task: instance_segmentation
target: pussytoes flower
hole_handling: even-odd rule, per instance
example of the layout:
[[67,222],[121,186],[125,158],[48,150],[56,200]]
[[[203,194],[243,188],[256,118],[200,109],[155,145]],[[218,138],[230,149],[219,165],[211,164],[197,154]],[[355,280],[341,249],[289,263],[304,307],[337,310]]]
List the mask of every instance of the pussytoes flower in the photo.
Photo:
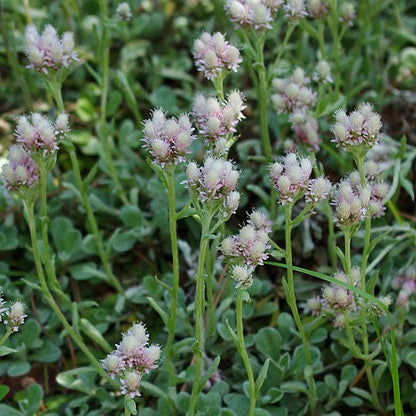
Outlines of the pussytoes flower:
[[22,187],[28,188],[39,180],[39,167],[35,162],[23,148],[22,146],[12,145],[9,151],[8,163],[4,164],[2,168],[2,173],[6,189],[13,191],[17,191]]
[[157,362],[160,357],[161,349],[159,345],[153,344],[149,344],[149,337],[144,323],[134,323],[130,329],[124,334],[120,343],[116,345],[116,349],[101,361],[102,366],[109,374],[112,378],[119,378],[122,386],[121,393],[132,398],[140,396],[139,388],[143,374],[147,373],[151,370],[157,368]]
[[308,14],[304,0],[287,0],[285,5],[283,6],[285,13],[286,18],[291,21],[297,21],[303,18],[308,15]]
[[[227,97],[225,101],[221,102],[217,99],[213,97],[206,97],[202,94],[198,94],[195,99],[192,111],[192,114],[195,119],[198,129],[204,137],[206,143],[216,145],[222,139],[228,140],[235,133],[238,122],[244,118],[243,111],[245,107],[242,95],[237,91],[232,91]],[[226,143],[225,143],[222,150],[228,150]],[[219,148],[216,153],[221,153],[221,148]]]
[[368,150],[376,144],[380,136],[380,130],[382,126],[380,115],[375,112],[369,103],[359,104],[358,108],[349,114],[342,110],[337,111],[335,115],[335,124],[331,127],[335,137],[333,141],[337,143],[337,145],[348,151],[354,151],[358,146],[368,151]]
[[239,65],[242,61],[239,51],[235,46],[229,44],[222,33],[217,32],[212,35],[206,32],[204,32],[199,38],[195,40],[193,47],[193,54],[197,68],[199,71],[203,72],[205,77],[210,80],[215,79],[223,70],[232,71],[237,71]]
[[24,319],[28,316],[25,313],[25,306],[21,301],[17,301],[13,303],[5,313],[4,322],[10,331],[17,332],[19,328],[24,323]]
[[34,25],[28,25],[25,32],[26,46],[26,54],[30,62],[27,68],[33,68],[45,74],[50,70],[59,70],[70,66],[71,63],[78,60],[77,54],[74,50],[74,36],[72,32],[65,32],[60,38],[55,28],[51,25],[46,25],[41,35]]
[[153,111],[152,118],[144,121],[143,126],[144,139],[143,137],[144,146],[149,152],[156,163],[163,167],[166,165],[175,165],[181,162],[185,161],[186,155],[190,153],[190,146],[195,137],[193,134],[193,128],[188,116],[184,114],[177,119],[173,117],[168,118],[163,110],[158,109]]
[[126,2],[123,2],[119,3],[116,9],[116,15],[119,20],[124,21],[128,21],[131,19],[132,15],[131,9],[129,4]]

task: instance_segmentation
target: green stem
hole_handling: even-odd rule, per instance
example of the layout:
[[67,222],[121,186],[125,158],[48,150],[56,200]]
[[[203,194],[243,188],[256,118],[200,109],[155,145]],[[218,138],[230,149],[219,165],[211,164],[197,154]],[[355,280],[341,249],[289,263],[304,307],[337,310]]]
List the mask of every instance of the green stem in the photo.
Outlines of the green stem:
[[[371,217],[366,215],[365,222],[365,232],[364,243],[361,266],[361,289],[366,292],[366,274],[370,248],[371,238]],[[372,365],[371,360],[365,358],[365,369],[374,405],[378,410],[383,409],[379,401],[377,390],[378,390],[372,373]],[[367,312],[364,306],[361,310],[361,328],[363,348],[363,352],[364,356],[368,356],[370,350],[369,346],[367,325],[366,321],[367,317],[366,316]],[[364,155],[357,155],[354,157],[360,176],[361,184],[362,188],[366,186],[366,181],[364,169]]]
[[91,204],[81,176],[79,165],[74,146],[71,142],[66,143],[66,148],[69,154],[71,161],[77,186],[81,196],[83,206],[87,214],[87,219],[93,235],[100,259],[108,278],[108,282],[121,294],[124,295],[124,290],[116,276],[114,274],[107,255],[105,251],[103,242]]
[[328,222],[328,244],[329,256],[331,264],[332,269],[335,271],[337,266],[336,245],[336,238],[334,228],[334,224],[332,212],[329,202],[330,201],[326,201],[326,210]]
[[[287,270],[287,285],[285,285],[285,294],[299,332],[302,340],[308,365],[312,367],[312,362],[308,338],[306,334],[301,320],[297,306],[294,281],[292,254],[291,232],[292,230],[291,220],[293,204],[287,204],[284,206],[285,212],[285,253],[286,263],[288,267]],[[316,406],[316,397],[310,389],[308,396],[311,414],[314,414]],[[314,384],[313,373],[311,375],[310,384]]]
[[264,35],[256,37],[256,60],[254,64],[258,79],[258,86],[259,108],[260,120],[261,138],[263,146],[263,150],[267,161],[271,161],[272,155],[272,150],[269,135],[267,114],[268,92],[268,84],[266,75],[266,71],[264,59]]
[[115,167],[112,155],[110,138],[107,129],[107,115],[106,113],[109,87],[109,59],[111,40],[108,31],[107,23],[108,15],[108,0],[99,0],[100,9],[101,31],[99,50],[99,62],[101,70],[101,91],[100,114],[99,130],[98,133],[104,143],[103,144],[104,152],[109,173],[115,184],[116,193],[125,206],[129,205],[129,201],[119,180]]
[[11,47],[10,48],[8,33],[3,17],[3,2],[0,2],[0,28],[3,41],[4,48],[6,53],[8,62],[9,62],[12,69],[12,72],[16,78],[21,88],[23,95],[26,108],[31,111],[33,110],[33,102],[28,84],[22,70],[17,58]]
[[171,169],[166,175],[166,181],[168,194],[169,214],[169,228],[170,234],[173,269],[173,281],[170,320],[168,326],[168,338],[165,351],[166,351],[166,363],[169,371],[170,385],[175,385],[175,371],[172,358],[172,348],[175,336],[175,332],[179,286],[179,256],[177,238],[177,216],[175,208],[174,169]]
[[58,295],[61,300],[70,311],[72,310],[72,305],[70,300],[66,294],[62,291],[60,283],[57,279],[54,265],[50,253],[49,248],[48,225],[49,220],[47,210],[47,178],[48,174],[47,163],[42,156],[38,161],[40,172],[40,202],[41,206],[40,215],[41,230],[43,249],[43,263],[50,286],[54,292]]
[[7,329],[5,334],[4,335],[0,340],[0,346],[1,346],[5,343],[12,333],[13,331],[11,329]]
[[236,311],[237,333],[239,345],[239,351],[245,366],[248,378],[249,384],[249,392],[250,404],[248,414],[248,416],[254,416],[256,401],[256,393],[255,382],[254,378],[253,371],[249,358],[245,345],[244,339],[243,324],[243,299],[237,295],[236,304]]
[[202,359],[204,348],[204,343],[203,334],[204,324],[203,320],[205,307],[205,301],[204,297],[205,289],[205,283],[204,268],[206,251],[209,244],[209,223],[203,223],[202,233],[199,250],[199,255],[197,271],[196,291],[195,310],[195,335],[196,341],[194,354],[195,358],[195,371],[194,382],[191,395],[189,409],[189,416],[194,416],[197,398],[200,391],[203,386],[199,386],[202,370]]
[[351,285],[355,285],[352,279],[352,275],[351,271],[352,267],[351,262],[351,234],[350,229],[347,228],[344,233],[344,241],[345,261],[345,265],[346,269],[345,271],[348,277],[348,280]]
[[67,332],[81,350],[86,356],[90,362],[100,375],[115,387],[119,387],[118,383],[111,379],[110,377],[103,368],[97,359],[91,352],[86,345],[79,334],[74,330],[65,317],[56,303],[48,287],[42,266],[41,258],[38,245],[38,241],[34,211],[34,205],[24,201],[24,205],[26,217],[30,232],[32,248],[34,258],[40,284],[45,299],[59,319]]
[[[83,206],[87,214],[87,219],[93,235],[99,255],[101,261],[108,278],[109,283],[113,285],[119,293],[124,294],[124,290],[116,276],[114,274],[107,255],[104,249],[103,241],[92,208],[89,198],[82,179],[79,165],[74,146],[72,142],[68,141],[64,143],[69,154],[77,186],[81,196]],[[50,89],[56,102],[59,113],[65,111],[64,104],[62,97],[62,86],[56,81],[49,83]]]
[[269,85],[275,75],[274,74],[276,68],[285,50],[288,42],[294,30],[297,25],[296,23],[290,23],[285,33],[285,36],[283,41],[280,46],[278,53],[271,67],[270,68],[269,67],[267,81]]
[[207,311],[207,322],[206,329],[208,334],[211,334],[213,331],[213,321],[214,317],[213,304],[213,278],[214,280],[213,272],[214,272],[213,268],[212,253],[209,244],[206,249],[205,261],[206,273],[206,289]]

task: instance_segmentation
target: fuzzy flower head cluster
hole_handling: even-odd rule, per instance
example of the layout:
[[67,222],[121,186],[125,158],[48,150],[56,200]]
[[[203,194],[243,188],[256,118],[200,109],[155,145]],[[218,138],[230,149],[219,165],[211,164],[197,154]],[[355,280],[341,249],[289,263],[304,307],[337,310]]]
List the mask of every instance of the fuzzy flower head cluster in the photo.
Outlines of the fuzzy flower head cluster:
[[240,196],[239,192],[235,191],[239,176],[239,172],[235,169],[233,163],[227,160],[211,157],[207,157],[202,167],[198,167],[196,163],[192,162],[188,164],[186,171],[187,177],[187,186],[192,196],[198,199],[204,203],[208,203],[216,201],[221,203],[224,216],[228,216],[232,214],[237,210],[240,200]]
[[121,393],[127,395],[131,398],[140,395],[139,389],[142,376],[151,370],[157,368],[157,361],[160,359],[161,349],[159,345],[149,344],[149,337],[145,325],[141,323],[135,323],[123,336],[120,344],[116,344],[116,349],[101,361],[102,366],[109,374],[112,378],[118,377],[122,385]]
[[367,151],[371,148],[378,142],[380,135],[380,131],[382,124],[380,115],[373,111],[373,107],[367,103],[363,103],[358,106],[358,108],[349,114],[342,110],[337,111],[335,115],[335,123],[332,127],[332,130],[335,137],[334,142],[345,150],[353,152],[357,149],[361,148]]
[[295,21],[295,22],[307,16],[308,14],[307,8],[304,0],[287,0],[284,6],[283,6],[285,13],[285,17],[290,21]]
[[403,306],[408,308],[409,304],[409,300],[412,295],[416,293],[416,267],[414,266],[401,271],[393,280],[392,285],[393,289],[399,290],[399,292],[396,301],[396,306]]
[[13,191],[17,191],[22,188],[28,188],[30,187],[39,180],[39,167],[26,151],[24,150],[22,146],[16,145],[12,145],[9,151],[8,163],[4,164],[2,168],[2,174],[6,189]]
[[[310,313],[314,316],[318,316],[324,313],[329,314],[333,316],[333,325],[339,329],[342,329],[345,325],[345,313],[349,313],[355,311],[357,307],[353,292],[337,284],[330,284],[325,286],[324,287],[320,295],[316,295],[307,300],[304,306],[305,313]],[[342,282],[350,284],[354,286],[360,286],[361,273],[359,267],[353,267],[351,271],[351,275],[347,276],[344,272],[338,271],[334,273],[333,278]]]
[[274,78],[272,85],[275,93],[270,97],[275,108],[278,113],[291,113],[297,110],[305,111],[313,107],[316,101],[316,93],[309,87],[310,79],[306,77],[302,68],[296,68],[291,76],[287,78]]
[[332,203],[335,211],[335,221],[340,229],[359,224],[365,217],[371,197],[371,188],[368,186],[362,186],[358,176],[358,181],[354,172],[352,175],[338,183],[334,193],[335,197]]
[[30,153],[39,153],[45,156],[54,154],[58,149],[58,143],[66,136],[69,131],[69,124],[68,115],[64,113],[58,115],[55,123],[51,123],[47,118],[39,113],[32,113],[31,115],[19,117],[15,133],[16,141],[21,143],[24,148]]
[[202,94],[198,94],[195,99],[192,111],[192,114],[195,119],[198,129],[205,139],[205,142],[213,145],[217,148],[215,152],[221,154],[223,149],[227,150],[227,141],[236,131],[236,127],[239,121],[244,118],[243,111],[245,107],[242,95],[238,91],[234,91],[229,94],[224,102],[219,101],[213,97],[206,97]]
[[253,28],[259,31],[263,31],[272,27],[273,20],[278,10],[283,3],[283,0],[225,0],[225,8],[230,18],[238,27],[249,28]]
[[296,138],[299,142],[304,144],[308,150],[315,151],[319,150],[319,146],[321,142],[320,137],[318,133],[318,124],[317,119],[305,112],[301,110],[297,110],[290,115],[291,126]]
[[239,65],[242,61],[239,51],[235,46],[229,44],[222,33],[217,32],[212,35],[206,32],[204,32],[199,38],[195,40],[193,47],[193,55],[195,60],[195,64],[198,70],[204,73],[204,75],[207,79],[212,80],[222,73],[224,70],[236,72]]
[[326,61],[322,60],[317,63],[314,74],[313,75],[313,80],[316,82],[325,84],[326,83],[333,83],[333,79],[331,75],[331,68],[330,64]]
[[272,184],[278,195],[282,205],[295,202],[304,195],[306,196],[306,201],[311,204],[315,204],[324,199],[326,199],[331,187],[329,181],[322,177],[314,179],[310,178],[312,171],[312,161],[308,158],[299,158],[296,153],[288,153],[281,162],[277,161],[270,166],[270,175]]
[[166,165],[174,165],[179,163],[185,161],[186,155],[190,153],[190,146],[195,137],[193,134],[193,128],[188,115],[181,115],[178,119],[174,118],[167,118],[165,113],[162,109],[158,109],[153,112],[151,119],[144,121],[143,125],[144,139],[143,137],[144,146],[149,152],[156,163],[163,167]]
[[360,175],[357,170],[350,173],[347,179],[342,180],[335,188],[335,197],[333,201],[335,212],[335,221],[340,228],[344,228],[349,226],[358,224],[367,216],[376,218],[384,215],[386,198],[389,191],[389,186],[386,182],[373,179],[369,176],[366,177],[366,182],[365,186],[361,185]]
[[13,332],[17,332],[20,326],[23,325],[24,321],[27,316],[25,313],[25,306],[22,302],[18,301],[14,302],[8,308],[4,299],[0,291],[0,322],[3,321],[9,331]]
[[51,25],[46,25],[42,33],[40,35],[34,25],[28,25],[25,32],[26,46],[26,54],[30,62],[28,67],[47,74],[49,70],[59,70],[70,66],[71,63],[78,60],[77,54],[74,50],[74,36],[72,32],[65,32],[60,38],[55,28]]
[[271,224],[265,214],[260,211],[253,211],[249,216],[247,223],[241,228],[238,234],[225,238],[221,245],[221,250],[232,265],[231,272],[231,276],[236,282],[236,287],[249,287],[252,283],[252,275],[255,269],[258,265],[262,265],[264,261],[268,258],[267,250],[270,246],[268,242],[268,236],[271,231]]
[[131,9],[129,4],[126,2],[123,2],[119,3],[116,9],[116,16],[118,20],[123,21],[128,21],[131,19],[132,15]]
[[347,26],[352,27],[356,16],[356,12],[354,4],[350,2],[343,2],[341,6],[340,15],[340,21]]
[[326,0],[307,0],[307,8],[309,16],[315,19],[320,19],[324,18],[327,14],[329,10],[329,2]]

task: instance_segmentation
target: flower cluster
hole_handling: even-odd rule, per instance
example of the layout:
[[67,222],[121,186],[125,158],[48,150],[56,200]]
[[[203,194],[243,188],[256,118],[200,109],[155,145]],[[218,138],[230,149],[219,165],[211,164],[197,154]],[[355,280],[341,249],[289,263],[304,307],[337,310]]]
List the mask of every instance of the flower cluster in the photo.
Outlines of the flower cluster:
[[317,63],[313,77],[313,81],[320,83],[333,83],[333,79],[331,75],[331,69],[330,65],[327,61],[323,60],[322,60]]
[[145,121],[143,125],[144,135],[143,141],[145,149],[148,149],[155,162],[163,167],[166,165],[173,165],[185,161],[185,156],[190,153],[190,146],[195,137],[192,133],[194,130],[187,114],[181,115],[178,119],[174,118],[167,118],[163,110],[157,109],[152,113],[152,118]]
[[139,389],[142,375],[157,367],[157,362],[160,358],[161,348],[157,345],[148,343],[149,337],[145,325],[141,323],[135,323],[124,335],[120,343],[116,345],[116,349],[101,361],[103,367],[109,374],[113,378],[118,377],[122,385],[121,393],[127,395],[131,398],[140,395]]
[[347,26],[353,26],[353,22],[356,16],[356,13],[354,4],[350,2],[343,2],[341,6],[340,16],[340,21]]
[[44,116],[38,113],[33,113],[29,116],[23,116],[19,117],[15,133],[16,140],[21,143],[29,153],[41,153],[45,156],[53,154],[57,151],[59,140],[63,139],[69,131],[69,126],[68,115],[63,113],[58,116],[54,124],[53,124]]
[[276,13],[282,4],[284,0],[226,0],[225,4],[225,8],[231,20],[237,25],[245,28],[250,27],[260,31],[272,28],[271,24]]
[[320,19],[324,18],[327,14],[329,9],[329,4],[327,0],[308,0],[307,3],[308,14],[313,18],[316,19]]
[[246,288],[252,285],[252,275],[257,265],[262,265],[268,256],[266,251],[269,247],[268,239],[268,235],[271,231],[271,225],[265,214],[259,211],[253,211],[249,216],[247,224],[241,228],[238,234],[224,239],[221,245],[221,251],[229,260],[233,265],[231,269],[231,276],[236,282],[236,288],[241,286]]
[[380,134],[380,130],[382,126],[380,115],[374,112],[372,107],[369,103],[364,103],[359,105],[357,109],[352,112],[348,115],[345,111],[341,110],[337,111],[335,118],[335,123],[332,128],[335,138],[333,141],[339,146],[346,150],[353,151],[358,146],[362,146],[367,150],[374,146],[379,139]]
[[28,25],[25,33],[26,45],[26,54],[30,62],[29,68],[33,68],[43,73],[47,74],[49,69],[58,70],[69,66],[74,61],[78,61],[77,54],[74,50],[74,36],[72,32],[66,32],[59,38],[56,29],[50,25],[46,25],[41,36],[34,25]]
[[271,165],[270,170],[270,175],[273,187],[275,188],[282,204],[293,203],[305,194],[308,203],[315,204],[321,200],[326,198],[331,187],[330,182],[326,179],[322,177],[315,179],[310,179],[312,168],[312,163],[309,158],[300,158],[294,153],[288,153],[281,162],[276,162]]
[[5,183],[6,190],[16,191],[23,187],[30,187],[31,185],[39,180],[39,167],[29,155],[21,146],[15,145],[10,147],[8,163],[4,164],[2,168],[2,173]]
[[[321,295],[315,295],[308,299],[304,306],[305,313],[310,313],[314,316],[318,316],[324,313],[330,313],[334,318],[333,322],[335,327],[342,329],[345,325],[345,313],[354,312],[357,308],[356,302],[354,298],[353,292],[337,284],[324,285]],[[354,266],[349,277],[343,271],[338,271],[334,273],[333,278],[342,282],[350,284],[354,286],[360,286],[361,274],[360,268]]]
[[131,9],[129,4],[126,2],[123,2],[119,3],[116,9],[116,15],[118,20],[124,21],[128,21],[131,19],[132,15]]
[[278,113],[290,113],[296,110],[301,110],[305,111],[313,106],[316,101],[316,95],[309,86],[310,79],[306,77],[302,68],[296,68],[291,76],[287,78],[275,78],[272,83],[275,92],[271,97],[273,104]]
[[205,77],[210,80],[215,78],[224,70],[233,71],[237,71],[239,65],[242,61],[239,51],[235,46],[229,44],[222,33],[217,32],[212,35],[206,32],[204,32],[199,38],[195,40],[193,47],[193,55],[195,59],[195,63],[199,71],[203,72]]
[[410,296],[416,293],[416,267],[411,267],[401,271],[398,276],[395,277],[392,282],[392,287],[397,290],[400,289],[395,303],[399,306],[403,306],[408,307],[409,300]]
[[192,111],[192,115],[195,117],[196,123],[200,132],[204,137],[206,142],[213,144],[218,148],[216,153],[221,153],[221,149],[227,149],[226,141],[236,132],[236,126],[240,120],[244,118],[242,112],[245,108],[242,95],[237,91],[233,91],[227,97],[226,101],[220,103],[215,97],[206,97],[201,94],[197,95],[195,99]]
[[342,180],[337,186],[335,192],[335,198],[333,202],[335,209],[335,220],[339,227],[341,228],[357,224],[363,220],[367,216],[378,218],[384,214],[386,198],[389,191],[389,185],[383,181],[374,180],[370,176],[376,176],[376,172],[366,172],[372,174],[366,177],[366,185],[362,187],[358,171],[352,171],[347,179]]
[[318,132],[318,124],[317,119],[305,112],[301,110],[297,110],[291,114],[290,119],[292,128],[295,134],[296,139],[307,146],[308,150],[319,150],[319,145],[321,142]]
[[283,6],[285,13],[286,18],[291,21],[297,21],[303,18],[308,15],[308,14],[304,0],[287,0],[286,4]]
[[205,161],[203,166],[199,167],[193,162],[189,163],[186,170],[187,176],[187,184],[192,196],[198,198],[201,202],[221,201],[223,206],[223,212],[225,216],[230,215],[235,212],[238,207],[240,198],[240,194],[235,190],[239,176],[239,172],[234,169],[234,165],[229,161],[212,157],[208,157]]
[[10,307],[7,307],[4,299],[0,291],[0,322],[3,321],[9,331],[13,332],[17,332],[19,328],[24,323],[24,319],[28,316],[25,313],[25,306],[22,302],[18,301],[11,304]]
[[332,202],[335,208],[335,221],[340,228],[342,228],[358,224],[365,218],[371,197],[371,188],[368,186],[361,186],[358,175],[358,181],[354,171],[348,178],[343,180],[336,186],[335,193],[335,198]]

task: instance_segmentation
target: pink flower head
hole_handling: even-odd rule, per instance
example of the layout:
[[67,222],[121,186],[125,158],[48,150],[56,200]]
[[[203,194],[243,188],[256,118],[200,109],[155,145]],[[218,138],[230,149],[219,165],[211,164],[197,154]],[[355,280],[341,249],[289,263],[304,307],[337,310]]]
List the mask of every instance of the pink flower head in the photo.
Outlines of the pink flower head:
[[21,146],[15,145],[10,147],[9,162],[2,166],[2,174],[5,181],[5,188],[12,191],[17,191],[21,187],[30,187],[31,185],[39,180],[39,167],[29,155]]
[[65,113],[58,116],[54,125],[44,116],[39,113],[33,113],[29,116],[23,116],[19,117],[15,133],[16,140],[21,143],[29,153],[42,153],[44,156],[54,154],[58,148],[58,140],[62,139],[69,132],[69,126],[68,117]]
[[196,96],[193,107],[192,112],[199,130],[204,137],[206,142],[212,144],[216,144],[222,139],[229,139],[236,131],[236,126],[240,120],[244,118],[243,111],[245,107],[242,96],[238,91],[233,91],[227,96],[227,100],[221,103],[215,97],[206,97],[201,94]]
[[283,7],[285,11],[285,15],[288,20],[295,21],[299,20],[303,18],[308,15],[308,14],[304,0],[287,0],[285,5]]
[[13,332],[17,332],[19,328],[24,323],[24,319],[28,316],[25,313],[25,305],[19,301],[15,301],[10,307],[7,311],[5,315],[4,322],[9,329]]
[[358,146],[360,146],[367,150],[374,146],[380,138],[380,130],[382,126],[380,115],[374,112],[372,106],[369,104],[365,103],[359,105],[357,109],[352,112],[348,115],[345,111],[339,110],[335,115],[335,123],[332,127],[332,130],[335,137],[334,142],[343,149],[351,151]]
[[282,204],[294,202],[297,198],[301,196],[308,187],[312,170],[312,163],[309,158],[300,158],[294,153],[288,153],[285,157],[282,162],[276,162],[270,166],[270,175],[273,187],[275,188]]
[[294,112],[297,110],[306,111],[314,106],[316,99],[316,93],[309,87],[310,79],[306,77],[304,71],[298,67],[294,71],[290,77],[286,78],[278,78],[274,79],[272,85],[275,92],[271,97],[274,106],[278,113],[289,113]]
[[335,198],[332,203],[335,208],[335,221],[340,228],[342,228],[359,223],[365,218],[370,200],[371,196],[371,190],[367,187],[362,187],[361,184],[354,181],[354,176],[343,180],[335,187]]
[[66,32],[59,38],[56,29],[50,25],[46,25],[40,36],[34,25],[28,25],[25,32],[26,46],[26,54],[31,64],[26,67],[35,69],[46,74],[47,74],[49,69],[58,70],[69,66],[74,61],[78,60],[77,54],[74,50],[74,37],[72,32]]
[[210,80],[215,78],[224,70],[233,71],[237,71],[239,65],[242,61],[239,51],[236,47],[229,44],[225,39],[224,35],[219,32],[217,32],[212,35],[206,32],[205,32],[194,42],[193,53],[196,67],[199,71],[203,72],[205,77]]
[[188,115],[183,114],[178,119],[174,118],[167,118],[164,110],[155,110],[151,119],[146,120],[143,124],[144,138],[143,137],[144,146],[152,156],[155,162],[162,166],[169,165],[173,165],[185,161],[186,155],[190,153],[190,146],[195,137],[192,133],[194,130],[189,119]]
[[260,0],[256,1],[246,0],[226,0],[225,4],[225,8],[231,20],[238,26],[246,28],[251,27],[259,31],[263,31],[272,27],[273,18],[283,2],[282,0]]
[[308,0],[307,3],[308,14],[313,18],[316,19],[320,19],[324,18],[327,14],[329,9],[329,4],[327,0]]
[[318,132],[318,124],[316,118],[312,117],[302,110],[296,110],[290,117],[292,128],[294,132],[296,137],[300,142],[305,144],[308,150],[315,151],[319,150],[319,146],[321,142]]

